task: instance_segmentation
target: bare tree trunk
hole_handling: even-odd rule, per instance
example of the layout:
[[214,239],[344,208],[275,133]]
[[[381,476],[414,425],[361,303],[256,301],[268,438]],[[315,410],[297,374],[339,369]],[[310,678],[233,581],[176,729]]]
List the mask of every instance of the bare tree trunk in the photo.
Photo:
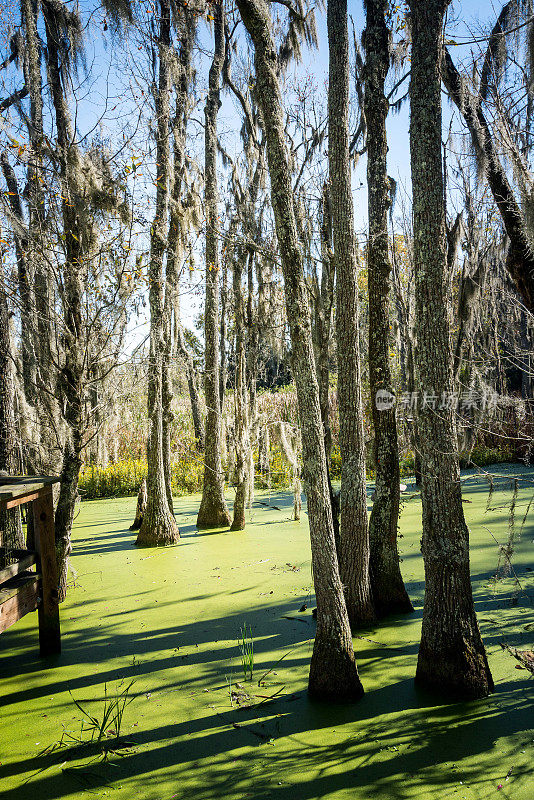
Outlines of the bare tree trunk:
[[224,481],[221,452],[221,402],[219,382],[219,267],[217,163],[217,116],[220,104],[220,80],[225,56],[224,13],[222,2],[216,2],[213,7],[215,46],[214,58],[209,73],[209,87],[205,110],[205,194],[206,216],[206,287],[205,310],[205,395],[206,401],[205,444],[205,461],[203,491],[197,522],[197,528],[223,527],[230,525],[231,520],[224,496]]
[[55,515],[55,531],[59,581],[59,599],[64,600],[66,595],[69,558],[71,550],[71,535],[78,489],[79,474],[82,463],[81,455],[84,429],[83,410],[85,379],[85,365],[83,345],[83,322],[82,309],[83,281],[86,270],[84,247],[85,233],[79,212],[81,200],[75,172],[76,166],[79,162],[79,155],[72,133],[71,123],[61,75],[58,45],[62,35],[62,18],[54,4],[48,0],[44,0],[43,7],[47,46],[47,66],[56,122],[58,151],[62,189],[62,218],[65,241],[65,259],[63,267],[63,289],[62,293],[63,315],[63,363],[58,380],[64,409],[63,414],[68,429],[63,449],[60,490]]
[[173,348],[174,340],[172,327],[173,323],[173,310],[175,305],[174,298],[178,288],[178,278],[176,266],[176,259],[170,256],[168,251],[167,258],[167,265],[165,283],[165,295],[163,313],[163,345],[162,368],[162,430],[163,462],[167,500],[170,512],[174,516],[172,489],[172,462],[171,441],[173,416],[172,407],[173,393],[171,367],[173,358]]
[[226,257],[222,259],[222,278],[221,291],[220,314],[220,363],[219,386],[220,408],[221,414],[223,413],[227,382],[228,361],[227,350],[227,334],[228,282],[228,265],[227,265]]
[[250,443],[249,438],[248,411],[246,377],[245,329],[243,307],[244,303],[242,285],[243,262],[247,259],[247,251],[235,253],[233,263],[233,291],[235,311],[235,334],[236,338],[235,357],[235,387],[234,391],[235,403],[235,444],[237,485],[233,511],[233,518],[231,530],[243,530],[245,526],[245,511],[247,499]]
[[193,426],[197,449],[200,453],[204,451],[204,435],[200,405],[200,397],[198,387],[198,377],[192,356],[187,346],[184,335],[180,319],[179,294],[177,293],[175,301],[174,323],[175,337],[176,342],[175,351],[180,354],[185,362],[189,394],[190,398]]
[[284,277],[287,317],[289,322],[292,348],[292,369],[297,391],[303,448],[303,474],[307,496],[312,554],[312,563],[317,603],[317,628],[310,668],[308,689],[312,696],[326,699],[355,700],[363,693],[356,666],[348,617],[337,563],[318,388],[311,332],[311,321],[307,289],[304,277],[302,254],[299,245],[279,83],[277,73],[278,59],[272,34],[269,8],[264,0],[237,0],[241,16],[254,44],[255,54],[256,91],[265,129],[271,187],[271,199]]
[[[260,316],[265,300],[265,290],[262,273],[262,266],[260,260],[251,249],[248,259],[246,323],[247,333],[246,364],[248,374],[246,383],[248,391],[248,417],[249,433],[257,417],[257,388],[259,353],[260,337]],[[255,479],[255,467],[252,446],[249,438],[248,461],[248,481],[247,502],[250,509],[254,501]],[[257,178],[265,168],[263,151],[262,152],[254,180],[255,187],[250,193],[250,203],[251,213],[254,208],[258,185]],[[255,262],[257,266],[258,285],[256,308],[254,304],[254,297],[256,293],[253,279]]]
[[[192,61],[192,53],[196,30],[196,14],[184,8],[178,57],[180,68],[180,75],[176,87],[176,106],[173,124],[174,143],[173,184],[171,195],[167,252],[167,290],[165,299],[167,322],[167,336],[171,337],[172,325],[172,316],[174,316],[174,328],[171,339],[167,340],[166,349],[173,348],[175,356],[180,355],[185,362],[195,436],[198,450],[203,451],[203,435],[196,375],[193,359],[186,345],[180,319],[180,306],[178,260],[182,252],[184,234],[182,196],[184,184],[183,177],[186,166],[185,152],[189,109],[189,98],[193,76]],[[172,390],[169,371],[167,368],[164,416],[166,423],[165,432],[166,450],[168,454],[166,461],[166,471],[169,476],[167,483],[168,494],[170,490],[170,410],[172,399]]]
[[[13,370],[13,358],[9,325],[9,313],[4,273],[2,269],[0,291],[0,471],[11,476],[17,473],[17,442],[14,405],[15,393]],[[24,547],[24,542],[19,509],[0,511],[0,543],[7,551]],[[0,263],[3,264],[3,249],[0,248]],[[0,568],[7,565],[0,563]]]
[[29,130],[31,147],[28,171],[29,238],[28,246],[28,260],[31,264],[30,269],[34,282],[33,294],[34,318],[33,345],[38,385],[35,392],[35,397],[38,406],[42,406],[42,392],[36,391],[41,386],[50,387],[52,325],[51,312],[51,277],[45,254],[46,243],[45,220],[45,201],[42,148],[44,140],[43,106],[40,47],[37,26],[37,10],[40,5],[32,0],[22,0],[21,5],[25,31],[26,59],[26,80],[29,88],[30,106]]
[[147,505],[136,543],[142,546],[160,546],[174,544],[179,538],[179,532],[172,511],[172,494],[169,499],[169,478],[165,471],[164,404],[168,399],[163,397],[166,389],[164,371],[168,366],[165,349],[164,269],[163,264],[166,242],[169,195],[170,137],[170,96],[171,82],[169,56],[171,41],[171,19],[170,0],[159,0],[158,65],[159,72],[156,98],[157,148],[156,212],[151,231],[151,248],[149,272],[150,338],[148,388],[149,433],[148,448]]
[[387,169],[387,145],[386,122],[388,103],[383,90],[389,67],[389,32],[386,21],[387,0],[366,0],[365,54],[366,52],[364,101],[367,135],[367,167],[369,232],[368,255],[369,329],[369,375],[374,433],[374,446],[376,483],[375,496],[369,524],[371,586],[374,605],[379,617],[394,613],[414,611],[401,576],[397,543],[397,533],[400,499],[400,473],[395,406],[380,405],[378,396],[393,397],[393,386],[389,359],[390,317],[389,301],[391,268],[388,251],[387,211],[390,203]]
[[483,152],[486,160],[485,167],[485,176],[509,239],[509,245],[505,265],[527,309],[534,314],[534,256],[525,223],[525,216],[515,197],[505,168],[500,159],[492,132],[484,114],[480,97],[472,97],[454,64],[447,50],[443,49],[441,55],[443,72],[442,77],[450,98],[456,105],[463,116],[475,146]]
[[329,490],[331,500],[336,547],[339,551],[339,497],[334,491],[331,483],[330,470],[332,443],[332,433],[330,421],[330,393],[329,389],[330,377],[330,349],[332,337],[335,278],[335,265],[332,248],[332,224],[328,182],[326,180],[323,189],[321,207],[321,278],[316,280],[317,297],[315,302],[314,337],[314,350],[317,367],[321,413],[324,435],[325,452],[327,461]]
[[134,521],[130,527],[130,531],[139,530],[143,520],[147,505],[147,485],[146,478],[144,478],[140,486],[137,499],[136,512]]
[[[469,566],[469,532],[464,519],[453,411],[446,407],[438,410],[429,403],[418,412],[418,433],[422,467],[423,534],[422,548],[425,565],[425,596],[421,639],[416,678],[417,682],[439,690],[449,697],[475,698],[485,696],[492,690],[493,684],[474,609]],[[447,0],[410,0],[412,27],[412,51],[410,92],[411,108],[410,142],[413,198],[416,311],[416,378],[421,391],[442,398],[453,392],[452,372],[452,355],[448,317],[448,288],[446,270],[445,214],[442,170],[441,59],[444,14],[448,4]]]
[[349,56],[346,0],[329,0],[327,15],[329,46],[329,93],[328,97],[329,139],[329,165],[335,269],[337,284],[336,307],[336,323],[338,358],[338,394],[340,429],[339,433],[342,468],[340,500],[340,527],[338,553],[340,572],[344,588],[350,622],[354,627],[374,619],[369,572],[369,541],[367,505],[363,420],[361,388],[358,311],[357,256],[354,229],[349,152],[348,108],[349,102]]
[[14,231],[15,251],[19,289],[20,317],[20,330],[22,373],[22,383],[26,401],[31,405],[35,404],[36,388],[36,365],[34,341],[35,321],[35,309],[33,287],[34,283],[31,268],[31,263],[28,258],[28,239],[27,228],[23,213],[20,191],[15,173],[5,152],[1,152],[0,157],[0,163],[7,189],[7,197],[13,217],[17,220],[19,229]]
[[317,286],[318,300],[315,306],[316,357],[321,407],[321,415],[323,422],[327,463],[330,464],[332,444],[332,434],[330,422],[330,406],[329,391],[330,369],[329,359],[333,325],[333,315],[335,276],[335,263],[332,250],[332,236],[331,213],[328,184],[326,181],[323,190],[321,208],[321,278]]

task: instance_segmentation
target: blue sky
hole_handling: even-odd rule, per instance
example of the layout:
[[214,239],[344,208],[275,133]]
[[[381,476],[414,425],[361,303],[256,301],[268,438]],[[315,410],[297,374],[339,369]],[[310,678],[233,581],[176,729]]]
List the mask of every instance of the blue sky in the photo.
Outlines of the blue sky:
[[[103,15],[96,0],[81,0],[80,6],[85,20],[94,12],[87,42],[87,53],[89,76],[77,93],[79,99],[77,124],[81,135],[92,130],[106,109],[104,120],[97,128],[102,134],[118,141],[119,132],[132,107],[129,72],[118,62],[123,36],[113,43],[110,33],[103,32]],[[476,38],[484,28],[493,23],[502,7],[501,3],[455,0],[449,10],[450,23],[446,33],[460,44],[451,48],[452,55],[457,63],[484,48],[484,44],[469,43],[472,38]],[[398,115],[390,115],[388,123],[389,146],[388,165],[390,175],[398,182],[400,191],[410,192],[409,149],[409,107],[407,102]],[[319,86],[324,85],[328,69],[328,47],[325,16],[321,11],[317,16],[319,43],[318,50],[303,52],[303,64],[295,69],[298,76],[308,71],[314,75]],[[202,118],[207,69],[209,65],[212,45],[211,33],[205,24],[201,23],[197,57],[199,106],[195,116]],[[225,97],[219,116],[219,129],[223,133],[226,147],[234,152],[240,148],[238,133],[241,124],[238,111],[232,99]],[[353,179],[356,230],[363,241],[365,235],[367,199],[365,181],[365,158],[361,158]],[[200,299],[185,292],[183,306],[184,322],[190,326],[200,307]],[[349,0],[349,10],[359,35],[364,25],[363,4],[360,0]],[[202,130],[193,124],[190,132],[198,137],[200,164],[202,161]],[[448,126],[451,112],[449,104],[444,97],[444,123]],[[149,142],[144,131],[140,141],[145,149]],[[454,127],[460,131],[461,125],[457,122]],[[196,280],[202,279],[199,273]]]

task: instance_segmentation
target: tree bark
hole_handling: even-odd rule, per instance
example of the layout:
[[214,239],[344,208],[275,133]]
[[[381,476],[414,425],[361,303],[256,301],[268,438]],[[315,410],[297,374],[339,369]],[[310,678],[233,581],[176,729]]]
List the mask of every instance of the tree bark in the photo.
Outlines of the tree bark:
[[29,404],[34,405],[36,394],[36,364],[34,339],[35,333],[35,306],[33,273],[31,269],[31,262],[28,257],[28,233],[22,207],[21,196],[15,172],[5,152],[1,152],[0,157],[0,163],[7,189],[7,197],[12,214],[19,224],[20,231],[14,230],[15,252],[17,266],[20,312],[20,333],[22,372],[22,382],[25,399]]
[[81,214],[84,200],[81,196],[75,171],[80,159],[72,132],[72,127],[61,75],[61,56],[58,48],[62,35],[62,18],[56,6],[49,0],[43,0],[43,14],[45,23],[47,67],[57,130],[57,150],[62,188],[62,215],[65,255],[63,269],[63,289],[62,293],[63,317],[62,339],[63,349],[63,362],[58,378],[67,429],[63,450],[60,490],[55,515],[55,531],[59,581],[59,600],[66,598],[69,558],[71,550],[71,535],[78,489],[79,474],[82,463],[81,455],[84,429],[83,408],[86,375],[83,342],[83,318],[82,305],[84,278],[86,273],[85,252],[86,232]]
[[336,304],[336,323],[338,362],[339,439],[342,464],[338,558],[351,626],[355,627],[373,620],[375,615],[371,597],[369,570],[369,539],[367,507],[363,418],[361,395],[358,307],[357,257],[354,229],[349,152],[348,112],[349,104],[349,56],[346,0],[329,0],[327,14],[329,49],[329,82],[328,105],[329,140],[329,168],[335,269],[337,285]]
[[246,368],[244,305],[242,285],[243,264],[247,259],[248,252],[244,250],[235,254],[233,261],[233,292],[235,311],[235,335],[236,339],[235,354],[235,386],[234,390],[235,406],[235,424],[236,484],[236,489],[231,530],[243,530],[245,526],[245,511],[248,493],[248,476],[250,442],[249,437]]
[[311,696],[330,700],[357,700],[363,692],[356,667],[348,617],[337,563],[319,399],[319,392],[312,343],[310,310],[296,225],[293,193],[284,128],[282,101],[278,79],[278,58],[272,34],[269,9],[264,0],[238,0],[238,7],[245,25],[253,41],[257,97],[263,119],[267,145],[268,163],[271,182],[271,199],[284,278],[287,318],[289,322],[292,350],[292,369],[296,385],[303,446],[303,475],[307,494],[314,580],[317,603],[317,628],[310,668],[308,689]]
[[[431,687],[450,697],[475,698],[485,696],[492,690],[493,684],[474,609],[469,566],[469,533],[463,514],[459,466],[453,412],[450,408],[433,408],[429,402],[418,409],[418,433],[422,467],[423,534],[422,545],[426,580],[421,640],[416,677],[417,683]],[[452,394],[452,354],[448,316],[448,287],[446,271],[446,244],[441,142],[442,132],[441,97],[441,55],[444,13],[448,4],[447,0],[410,0],[412,27],[412,53],[410,95],[411,109],[410,139],[413,203],[416,310],[416,378],[419,391],[437,396],[438,402]]]
[[[13,370],[13,359],[9,326],[9,311],[4,276],[2,272],[2,284],[0,288],[0,471],[9,475],[17,474],[17,443],[14,402],[15,398],[15,392]],[[15,509],[0,512],[0,544],[8,550],[24,548],[24,541],[19,510]],[[3,264],[3,250],[0,248],[0,263]],[[0,563],[0,568],[7,565],[7,558],[5,564]]]
[[[198,450],[203,451],[203,434],[196,372],[192,356],[186,344],[180,319],[180,305],[178,259],[182,252],[184,236],[182,194],[184,186],[183,178],[186,168],[186,148],[187,126],[190,104],[189,100],[193,75],[192,54],[196,31],[196,14],[184,7],[179,52],[180,76],[176,86],[176,105],[173,123],[174,143],[173,182],[171,198],[167,252],[167,285],[169,290],[165,297],[171,304],[166,311],[174,316],[173,342],[174,354],[182,357],[185,362],[195,438]],[[172,396],[168,370],[167,373],[167,388],[168,418]],[[171,319],[168,331],[170,336],[172,326]],[[167,347],[172,345],[168,342]]]
[[367,133],[367,168],[369,233],[367,262],[368,267],[369,321],[369,378],[374,432],[375,494],[369,525],[371,586],[374,605],[379,616],[413,611],[400,571],[397,537],[400,497],[400,471],[395,406],[388,408],[378,407],[377,394],[383,391],[393,396],[393,385],[389,359],[390,313],[389,305],[391,265],[389,259],[387,214],[390,202],[387,169],[387,145],[386,122],[388,107],[384,86],[389,67],[389,32],[386,21],[387,0],[365,0],[366,24],[364,39],[366,60],[365,67],[364,105]]
[[180,536],[172,510],[172,493],[170,497],[170,477],[165,469],[164,406],[169,410],[169,402],[165,394],[167,388],[164,374],[169,365],[166,353],[164,294],[165,284],[163,263],[166,246],[166,232],[169,197],[170,147],[170,100],[171,78],[170,71],[171,19],[170,0],[159,0],[158,60],[158,84],[156,98],[156,156],[157,166],[155,215],[151,230],[151,247],[149,271],[150,337],[148,384],[149,435],[148,444],[147,506],[136,542],[139,546],[162,546],[176,543]]
[[197,528],[212,528],[230,526],[231,520],[224,496],[224,477],[222,468],[221,425],[221,402],[219,382],[219,302],[220,298],[219,271],[217,160],[217,116],[220,105],[220,80],[225,57],[224,12],[221,1],[213,3],[215,50],[209,73],[209,87],[205,109],[205,195],[206,217],[206,280],[205,317],[205,395],[207,408],[205,426],[205,461],[202,499],[197,519]]
[[147,485],[146,478],[143,479],[139,489],[137,500],[135,517],[130,529],[132,531],[140,529],[146,510],[147,504]]
[[484,172],[509,240],[509,246],[505,265],[527,309],[534,314],[534,255],[525,226],[524,215],[515,197],[505,169],[499,157],[491,130],[483,112],[481,97],[474,98],[470,96],[447,50],[443,49],[441,55],[443,72],[442,78],[449,95],[463,116],[475,146],[481,149],[485,158]]
[[43,104],[40,48],[37,26],[37,16],[38,4],[31,0],[22,0],[21,6],[25,32],[27,84],[29,88],[30,108],[29,128],[31,149],[28,170],[28,206],[29,210],[28,241],[28,253],[29,271],[34,280],[33,295],[34,317],[32,321],[36,327],[33,333],[33,353],[36,363],[37,386],[34,391],[34,398],[38,406],[42,406],[42,392],[37,392],[40,386],[50,387],[52,324],[50,307],[51,303],[51,278],[45,255],[45,201],[42,148],[44,140]]

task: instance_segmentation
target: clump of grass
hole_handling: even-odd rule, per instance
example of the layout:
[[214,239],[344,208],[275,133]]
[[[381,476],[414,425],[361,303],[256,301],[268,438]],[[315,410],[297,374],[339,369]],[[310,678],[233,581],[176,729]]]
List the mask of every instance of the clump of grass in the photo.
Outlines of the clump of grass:
[[123,748],[128,747],[129,743],[121,740],[121,731],[125,709],[133,700],[130,691],[134,681],[130,681],[124,688],[121,680],[114,694],[109,694],[107,684],[105,684],[103,705],[100,714],[92,713],[79,701],[75,699],[69,689],[72,701],[82,715],[79,734],[64,730],[60,740],[44,750],[42,754],[49,754],[67,748],[76,750],[84,753],[96,755],[106,761],[110,752],[114,753]]
[[245,681],[248,680],[252,681],[254,668],[254,646],[252,632],[251,628],[248,628],[245,622],[240,630],[239,646],[240,648],[243,672]]

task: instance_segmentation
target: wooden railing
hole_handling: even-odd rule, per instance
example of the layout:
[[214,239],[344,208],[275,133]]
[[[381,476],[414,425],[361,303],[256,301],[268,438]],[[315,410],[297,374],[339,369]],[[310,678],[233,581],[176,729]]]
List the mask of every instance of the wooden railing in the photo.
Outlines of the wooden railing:
[[[0,478],[0,510],[8,510],[30,502],[33,516],[34,550],[11,550],[9,554],[11,563],[0,569],[0,634],[28,613],[37,609],[40,652],[42,656],[59,653],[61,648],[58,595],[58,577],[56,557],[54,528],[53,485],[60,480],[56,477],[37,476]],[[6,556],[6,548],[0,548],[0,556]],[[35,573],[30,569],[36,565]]]

